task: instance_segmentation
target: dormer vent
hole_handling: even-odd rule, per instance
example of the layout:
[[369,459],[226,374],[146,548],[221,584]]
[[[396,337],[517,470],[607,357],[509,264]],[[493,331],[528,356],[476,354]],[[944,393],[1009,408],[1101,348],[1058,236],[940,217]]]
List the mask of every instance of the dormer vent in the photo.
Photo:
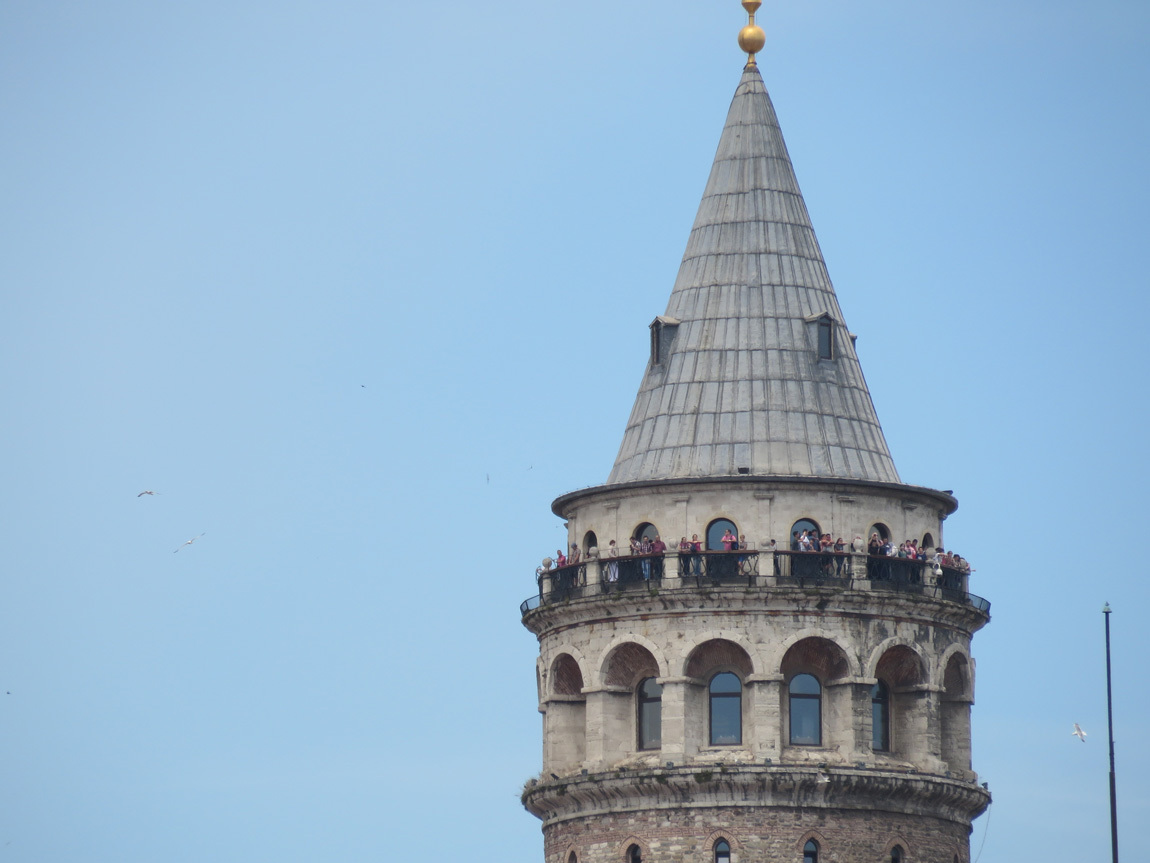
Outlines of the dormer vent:
[[667,359],[680,323],[679,319],[663,316],[657,316],[650,325],[651,337],[651,357],[650,361],[652,366],[660,365]]

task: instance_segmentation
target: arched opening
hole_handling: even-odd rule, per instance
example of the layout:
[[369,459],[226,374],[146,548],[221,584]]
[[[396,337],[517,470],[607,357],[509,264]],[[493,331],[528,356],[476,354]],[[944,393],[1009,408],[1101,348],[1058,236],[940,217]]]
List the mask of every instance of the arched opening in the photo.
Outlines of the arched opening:
[[737,549],[738,535],[738,529],[734,522],[725,518],[721,518],[711,521],[706,530],[706,549],[710,551],[719,551]]
[[813,535],[816,539],[822,534],[818,524],[813,520],[804,517],[798,520],[792,525],[791,530],[790,543],[789,547],[791,551],[797,551],[802,550],[801,543],[804,532],[809,536]]
[[821,700],[822,688],[817,678],[810,674],[802,673],[792,678],[788,686],[790,741],[790,745],[811,745],[818,746],[822,744],[821,723]]
[[709,686],[710,718],[710,746],[740,745],[742,741],[742,682],[734,672],[720,672],[711,679]]
[[567,863],[578,863],[577,855],[575,851],[571,851],[568,856]]
[[559,695],[580,695],[584,685],[581,671],[576,660],[568,654],[560,654],[553,663],[551,673],[552,693]]
[[803,848],[803,863],[818,863],[819,859],[819,846],[813,839],[807,841]]
[[926,532],[923,536],[920,548],[923,549],[933,549],[935,546],[935,541],[931,532]]
[[904,852],[900,845],[895,845],[891,850],[890,859],[890,863],[904,863]]
[[638,750],[658,750],[661,745],[661,697],[663,687],[650,677],[642,680],[637,690],[637,712]]
[[[913,761],[927,735],[927,711],[920,686],[926,682],[925,666],[920,656],[909,646],[897,645],[885,650],[876,664],[874,675],[885,689],[880,695],[885,701],[885,707],[875,700],[875,691],[872,687],[872,745],[875,752],[888,752]],[[885,719],[885,727],[876,724]],[[880,747],[880,740],[885,740],[885,746]]]
[[642,863],[642,859],[641,850],[638,845],[633,844],[628,848],[626,858],[626,863]]
[[829,639],[813,636],[799,640],[786,651],[779,669],[788,684],[783,694],[782,710],[790,729],[784,731],[784,738],[792,745],[824,745],[824,733],[830,738],[828,745],[842,745],[852,732],[842,723],[822,728],[822,717],[847,716],[850,712],[850,694],[847,688],[840,686],[828,689],[828,685],[850,675],[850,666],[845,653],[839,646]]
[[718,839],[714,845],[714,863],[730,863],[731,859],[731,853],[730,844],[724,839]]
[[874,523],[868,528],[867,533],[868,540],[872,535],[877,534],[879,540],[884,542],[890,540],[891,534],[889,529],[884,523]]
[[[661,687],[654,680],[661,675],[657,660],[647,648],[634,642],[625,642],[614,647],[604,661],[601,681],[607,689],[602,706],[602,735],[612,751],[620,758],[640,749],[657,749],[661,744]],[[644,692],[655,699],[648,705],[643,704]]]
[[880,680],[871,687],[872,725],[872,750],[885,752],[890,750],[890,691],[886,684]]
[[586,698],[582,693],[584,681],[578,662],[569,654],[559,654],[552,663],[548,677],[548,693],[544,715],[544,764],[546,771],[563,773],[575,770],[586,757]]
[[644,522],[636,527],[632,534],[633,539],[640,542],[645,538],[650,541],[653,542],[659,533],[656,527],[652,524],[648,522]]
[[582,548],[583,555],[590,558],[592,549],[598,549],[598,542],[597,537],[594,531],[587,531],[583,537]]
[[967,660],[962,654],[956,653],[949,658],[945,669],[943,683],[944,689],[941,699],[941,756],[951,770],[969,771],[971,767],[971,745],[970,706],[973,699],[970,675]]

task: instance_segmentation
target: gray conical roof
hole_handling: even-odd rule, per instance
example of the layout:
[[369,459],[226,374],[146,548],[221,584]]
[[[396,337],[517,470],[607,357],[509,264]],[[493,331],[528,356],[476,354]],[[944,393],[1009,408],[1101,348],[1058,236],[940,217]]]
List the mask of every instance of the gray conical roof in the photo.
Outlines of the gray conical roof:
[[[643,379],[609,483],[732,475],[825,477],[890,482],[899,481],[819,248],[769,96],[756,67],[747,66],[736,91],[666,313],[651,326],[664,332],[658,363],[654,352]],[[829,316],[833,335],[830,359],[819,359],[819,316]]]

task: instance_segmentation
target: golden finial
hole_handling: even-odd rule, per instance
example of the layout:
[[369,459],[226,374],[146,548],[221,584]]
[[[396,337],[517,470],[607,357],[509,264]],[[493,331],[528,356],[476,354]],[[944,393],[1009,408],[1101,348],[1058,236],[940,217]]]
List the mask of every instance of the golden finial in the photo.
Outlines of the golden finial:
[[765,46],[765,32],[755,24],[755,13],[761,5],[761,0],[742,0],[741,4],[748,14],[749,22],[740,32],[738,36],[739,47],[749,55],[747,67],[756,66],[755,55]]

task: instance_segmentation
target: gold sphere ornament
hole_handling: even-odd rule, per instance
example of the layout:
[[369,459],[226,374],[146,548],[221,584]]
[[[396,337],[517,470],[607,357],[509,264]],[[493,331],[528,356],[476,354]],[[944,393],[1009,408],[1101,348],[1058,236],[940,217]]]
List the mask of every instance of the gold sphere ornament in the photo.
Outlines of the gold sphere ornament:
[[748,24],[739,32],[738,39],[738,43],[741,49],[746,53],[752,56],[762,50],[765,44],[765,33],[760,27],[754,24]]

